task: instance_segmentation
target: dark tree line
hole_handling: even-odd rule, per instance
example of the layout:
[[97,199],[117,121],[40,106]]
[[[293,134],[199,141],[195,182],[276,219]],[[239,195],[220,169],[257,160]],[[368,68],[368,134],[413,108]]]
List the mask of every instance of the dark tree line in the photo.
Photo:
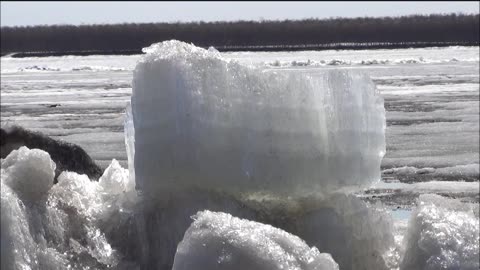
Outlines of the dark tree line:
[[171,39],[176,39],[193,43],[198,46],[206,47],[213,46],[221,50],[255,47],[285,48],[306,45],[307,50],[312,45],[320,45],[346,43],[379,44],[383,43],[394,44],[409,44],[414,43],[437,44],[479,45],[479,15],[449,14],[440,15],[416,15],[399,17],[310,19],[301,20],[214,22],[118,24],[110,25],[83,25],[77,26],[67,25],[13,27],[1,27],[1,54],[20,52],[80,52],[91,51],[116,53],[127,52],[139,52],[143,48],[153,43]]

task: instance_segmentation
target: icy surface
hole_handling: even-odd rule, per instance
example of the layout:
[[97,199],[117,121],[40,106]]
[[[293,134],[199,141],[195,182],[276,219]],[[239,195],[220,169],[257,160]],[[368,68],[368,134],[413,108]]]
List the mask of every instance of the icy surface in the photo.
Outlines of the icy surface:
[[[419,168],[441,168],[459,165],[478,164],[479,132],[479,51],[478,47],[458,47],[380,50],[343,50],[276,52],[228,52],[221,55],[241,62],[283,72],[314,74],[332,69],[360,71],[369,75],[376,84],[385,101],[387,124],[386,135],[387,151],[382,163],[383,169],[407,166]],[[128,56],[78,56],[21,58],[1,57],[1,89],[2,123],[14,123],[81,146],[98,163],[105,169],[115,157],[123,167],[127,167],[127,158],[123,128],[125,107],[131,96],[132,71],[141,55]],[[424,177],[431,178],[431,174],[414,174],[412,181],[424,181]],[[18,70],[36,66],[61,71],[30,70],[26,72]],[[315,64],[315,63],[344,62],[339,65]],[[268,65],[278,60],[283,65],[279,67]],[[311,65],[291,65],[288,63],[307,63],[310,59]],[[448,180],[455,181],[453,174]],[[370,64],[355,64],[363,61]],[[92,69],[81,69],[87,65]],[[53,109],[50,105],[59,105]],[[110,67],[104,69],[99,66]]]
[[[157,197],[163,201],[145,207],[135,208],[136,193],[131,190],[132,179],[124,183],[126,171],[110,162],[115,158],[123,167],[127,167],[127,156],[133,156],[133,118],[128,118],[124,135],[124,113],[131,94],[132,71],[140,56],[110,56],[22,58],[1,57],[1,123],[13,123],[80,145],[106,169],[110,164],[111,178],[102,181],[112,192],[80,175],[68,173],[62,176],[62,185],[49,187],[51,161],[31,152],[26,160],[15,158],[10,165],[2,163],[1,210],[2,218],[1,235],[2,253],[1,268],[40,269],[106,269],[108,264],[117,269],[171,269],[176,248],[191,222],[190,216],[203,209],[226,212],[238,217],[272,225],[300,237],[310,246],[331,254],[341,269],[349,269],[347,265],[361,269],[380,269],[386,265],[396,269],[405,250],[401,243],[407,231],[414,235],[405,220],[410,216],[412,204],[419,193],[433,192],[478,203],[479,117],[479,47],[451,47],[422,49],[286,52],[243,52],[221,53],[222,56],[266,69],[265,73],[292,73],[323,77],[331,69],[359,71],[366,73],[372,78],[385,99],[387,152],[382,164],[384,182],[373,187],[373,197],[385,199],[384,192],[404,198],[400,200],[387,198],[393,209],[402,208],[393,212],[398,219],[394,224],[395,247],[389,250],[381,241],[390,242],[388,217],[375,215],[380,207],[349,198],[326,201],[310,200],[291,201],[286,195],[277,197],[275,202],[261,199],[245,201],[228,194],[194,190]],[[438,248],[420,252],[420,265],[413,265],[412,269],[422,269],[423,262],[438,255]],[[29,176],[35,176],[35,189],[23,188]],[[5,173],[5,169],[18,166],[24,167],[25,173]],[[453,216],[468,208],[460,207],[448,212]],[[459,239],[464,239],[463,230],[451,229],[444,232],[459,232]],[[409,182],[430,181],[425,183],[399,184],[398,178]],[[434,223],[436,228],[452,226],[445,223]],[[458,182],[459,178],[465,180],[478,182]],[[460,252],[450,252],[454,258]]]
[[319,252],[317,248],[311,248],[301,239],[280,229],[260,223],[237,218],[229,214],[219,212],[203,211],[196,214],[193,218],[195,220],[186,232],[184,238],[177,248],[173,270],[188,270],[192,269],[203,270],[221,269],[226,270],[248,269],[255,270],[278,270],[282,269],[299,270],[307,270],[311,269],[326,270],[340,269],[329,254]]
[[418,208],[412,213],[407,233],[404,239],[406,252],[401,263],[401,269],[407,269],[411,270],[422,269],[460,269],[465,270],[472,269],[479,269],[479,263],[480,259],[479,250],[479,212],[478,204],[474,205],[464,204],[456,200],[446,199],[437,195],[424,194],[420,196]]
[[56,165],[50,158],[47,152],[37,149],[29,150],[27,147],[23,146],[16,150],[12,151],[1,163],[2,170],[2,174],[8,175],[5,180],[5,183],[13,189],[24,200],[31,202],[35,201],[46,195],[48,191],[53,185]]
[[71,172],[64,172],[59,176],[57,185],[52,185],[55,165],[47,153],[41,150],[23,147],[13,152],[2,161],[1,184],[1,263],[2,269],[102,269],[120,264],[121,260],[106,235],[111,227],[105,226],[104,222],[111,220],[113,215],[131,207],[133,196],[128,188],[128,172],[113,161],[99,182],[93,182],[85,175],[81,175]]
[[126,109],[126,114],[124,122],[124,127],[125,145],[127,154],[127,158],[129,171],[129,178],[131,183],[135,186],[135,169],[134,165],[135,149],[135,131],[134,127],[132,111],[130,102],[128,103]]
[[411,182],[419,179],[420,177],[423,181],[430,180],[446,180],[469,181],[476,181],[480,180],[479,164],[468,164],[464,165],[460,165],[438,168],[427,167],[425,168],[418,168],[410,166],[406,166],[395,168],[387,169],[382,172],[385,175],[390,175],[394,176],[399,180],[403,182]]
[[30,263],[36,260],[37,254],[34,242],[29,230],[28,223],[25,222],[26,218],[25,206],[18,198],[18,197],[15,193],[8,185],[4,184],[4,173],[2,169],[1,194],[1,269],[18,269],[27,268]]
[[[243,63],[264,66],[293,68],[297,67],[352,66],[391,65],[434,64],[468,62],[479,61],[478,47],[450,46],[452,47],[423,48],[411,49],[380,49],[358,50],[335,50],[280,52],[226,52],[221,54],[233,59],[237,59]],[[79,73],[83,72],[96,73],[105,71],[114,72],[131,71],[135,68],[136,62],[140,56],[136,55],[127,56],[123,55],[111,56],[92,55],[92,56],[33,57],[19,58],[1,57],[1,73],[39,73],[70,72]]]
[[102,176],[99,180],[99,185],[105,190],[112,194],[120,194],[134,188],[134,182],[130,180],[128,170],[121,167],[117,160],[113,159],[111,164],[107,168]]
[[392,229],[392,221],[385,208],[375,205],[369,205],[354,196],[337,195],[321,200],[311,198],[302,200],[288,199],[282,197],[268,198],[251,197],[247,198],[239,198],[229,194],[203,190],[185,191],[167,195],[165,194],[154,203],[150,200],[144,202],[141,210],[135,213],[133,218],[136,222],[138,229],[140,242],[134,245],[133,250],[142,250],[141,265],[148,268],[163,266],[167,269],[172,265],[177,244],[182,240],[185,232],[192,222],[190,217],[199,211],[207,209],[211,211],[224,212],[240,218],[271,225],[301,238],[310,246],[316,246],[322,252],[330,253],[341,269],[389,269],[388,267],[397,263],[398,259],[392,250],[394,247]]
[[389,269],[396,265],[397,255],[395,250],[393,230],[393,221],[387,210],[380,205],[370,205],[352,195],[336,194],[321,201],[304,201],[299,210],[300,214],[294,215],[296,220],[292,222],[296,229],[294,233],[306,241],[310,245],[316,246],[320,250],[331,254],[341,269]]
[[369,188],[369,190],[397,190],[402,192],[419,193],[436,193],[449,194],[454,195],[460,193],[465,193],[473,195],[477,194],[478,195],[480,191],[480,186],[478,182],[470,182],[448,181],[429,181],[427,182],[423,182],[407,184],[406,183],[394,182],[384,183],[386,182],[380,182],[376,184]]
[[379,166],[385,150],[384,132],[385,128],[385,118],[382,98],[377,94],[374,85],[367,76],[339,71],[333,71],[313,76],[306,76],[287,73],[267,72],[224,59],[216,51],[209,51],[177,41],[168,41],[154,45],[144,50],[148,53],[141,60],[134,71],[132,105],[135,134],[135,175],[137,187],[147,193],[194,187],[239,191],[260,191],[305,196],[309,194],[326,194],[339,189],[353,189],[366,186],[380,179]]

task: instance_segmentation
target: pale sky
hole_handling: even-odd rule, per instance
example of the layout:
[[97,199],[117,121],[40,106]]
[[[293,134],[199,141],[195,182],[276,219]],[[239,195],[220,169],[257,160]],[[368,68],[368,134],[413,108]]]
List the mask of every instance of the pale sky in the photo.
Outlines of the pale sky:
[[404,15],[460,12],[470,14],[479,14],[479,1],[469,2],[451,2],[1,2],[1,26],[45,25],[60,24],[83,24],[160,22],[219,21],[252,20],[267,19],[265,20],[343,17],[354,17],[371,16],[371,17]]

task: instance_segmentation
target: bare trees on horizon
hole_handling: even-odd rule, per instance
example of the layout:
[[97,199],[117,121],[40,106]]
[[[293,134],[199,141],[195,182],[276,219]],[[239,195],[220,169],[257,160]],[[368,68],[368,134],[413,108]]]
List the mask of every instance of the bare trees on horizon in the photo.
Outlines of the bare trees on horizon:
[[389,44],[418,43],[479,44],[479,15],[449,14],[438,14],[436,15],[417,15],[397,17],[366,18],[340,18],[273,21],[198,22],[182,23],[157,23],[97,25],[64,25],[13,27],[1,27],[1,50],[2,54],[17,52],[38,52],[99,51],[104,52],[139,51],[144,47],[156,42],[173,39],[180,40],[204,47],[214,46],[218,48],[267,47],[278,46],[287,48],[292,46],[307,45],[322,45],[335,43],[364,44],[391,43]]

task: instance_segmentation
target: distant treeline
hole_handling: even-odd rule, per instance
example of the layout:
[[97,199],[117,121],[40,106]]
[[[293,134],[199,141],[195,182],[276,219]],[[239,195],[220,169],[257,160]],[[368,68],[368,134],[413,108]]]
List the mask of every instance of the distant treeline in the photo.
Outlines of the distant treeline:
[[213,46],[220,50],[281,50],[304,49],[371,48],[385,47],[390,48],[460,45],[479,45],[479,15],[449,14],[440,15],[416,15],[399,17],[310,19],[301,20],[214,22],[119,24],[109,25],[83,25],[77,26],[67,25],[13,27],[1,27],[1,54],[34,52],[46,52],[59,55],[67,53],[78,54],[123,54],[140,53],[142,48],[159,41],[175,39],[193,43],[198,46],[205,47]]

